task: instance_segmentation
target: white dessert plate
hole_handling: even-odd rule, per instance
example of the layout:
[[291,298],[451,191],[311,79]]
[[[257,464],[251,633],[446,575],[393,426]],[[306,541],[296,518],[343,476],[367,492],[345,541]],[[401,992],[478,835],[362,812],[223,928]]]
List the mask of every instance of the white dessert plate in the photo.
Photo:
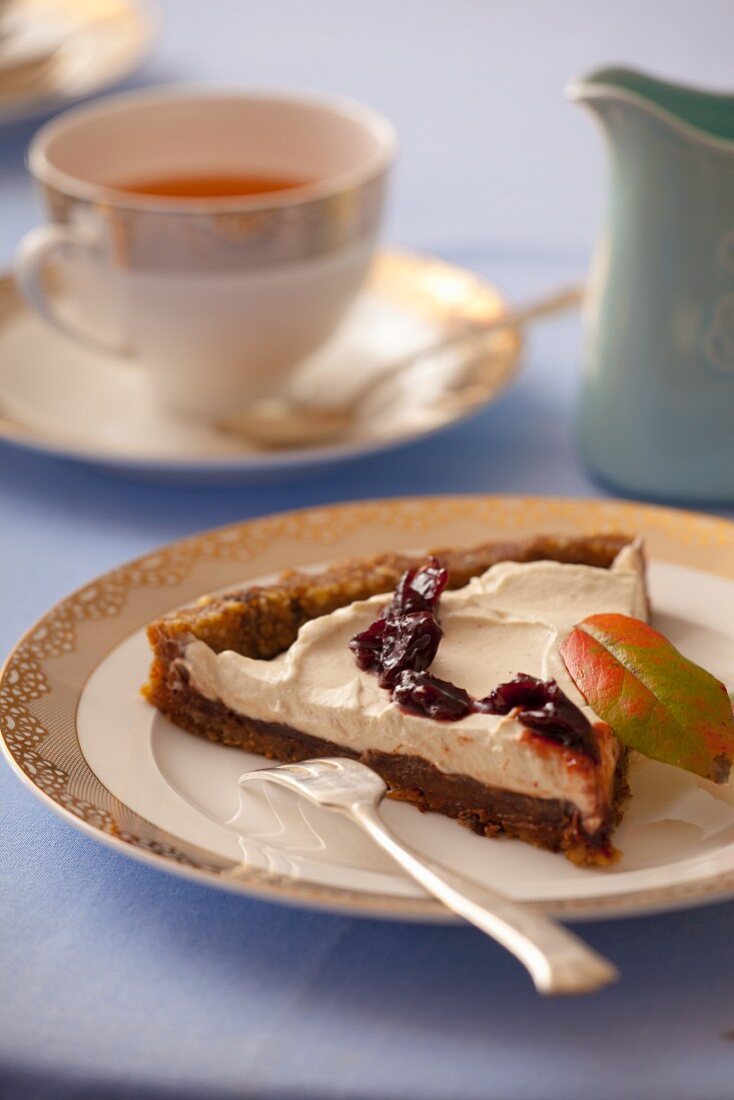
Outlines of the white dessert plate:
[[[420,362],[380,389],[379,402],[347,438],[326,445],[276,451],[259,449],[238,435],[207,426],[165,418],[150,406],[144,373],[127,361],[91,352],[50,328],[26,306],[10,277],[0,278],[0,438],[27,448],[142,475],[190,480],[229,477],[245,480],[298,470],[395,447],[460,421],[496,398],[515,376],[521,348],[520,332],[512,328],[502,329]],[[328,392],[334,400],[347,395],[351,385],[413,351],[432,346],[460,326],[496,319],[507,307],[498,291],[467,271],[435,259],[395,252],[378,254],[367,286],[338,332],[321,351],[303,364],[292,388],[303,398]]]
[[[288,567],[309,568],[344,557],[402,548],[469,546],[485,540],[539,533],[635,532],[645,537],[650,559],[650,583],[656,623],[686,653],[732,685],[734,666],[734,523],[712,517],[612,501],[495,497],[443,497],[356,503],[282,514],[191,537],[112,571],[58,604],[23,638],[9,658],[0,680],[0,722],[3,752],[14,771],[52,809],[93,837],[145,862],[219,887],[276,900],[348,912],[414,920],[450,919],[437,902],[425,896],[344,819],[303,803],[291,794],[255,784],[239,797],[238,776],[268,764],[264,759],[198,739],[173,726],[139,696],[150,660],[144,631],[147,621],[204,593],[251,581]],[[384,814],[401,837],[422,852],[514,896],[569,919],[621,916],[694,904],[734,896],[734,788],[720,788],[671,767],[645,761],[632,772],[633,797],[616,839],[623,858],[610,870],[580,869],[561,857],[512,840],[479,838],[443,815],[422,814],[406,804],[386,802]]]
[[0,14],[0,124],[38,116],[63,108],[80,99],[97,93],[121,81],[141,64],[151,49],[159,19],[153,6],[144,0],[13,0]]

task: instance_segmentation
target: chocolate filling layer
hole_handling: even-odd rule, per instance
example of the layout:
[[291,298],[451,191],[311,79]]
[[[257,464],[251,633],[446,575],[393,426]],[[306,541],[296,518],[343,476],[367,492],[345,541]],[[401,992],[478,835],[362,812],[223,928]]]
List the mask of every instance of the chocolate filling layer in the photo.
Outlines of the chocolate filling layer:
[[185,667],[172,661],[166,683],[157,685],[156,706],[174,722],[195,735],[283,762],[294,762],[321,756],[346,756],[361,760],[376,770],[388,785],[392,797],[409,802],[420,809],[444,813],[480,835],[495,836],[502,833],[553,851],[562,851],[576,863],[608,864],[615,856],[610,836],[620,817],[626,794],[627,750],[622,751],[617,768],[612,799],[600,828],[592,835],[585,830],[576,806],[560,800],[539,798],[485,785],[465,775],[443,773],[421,757],[373,752],[362,754],[291,728],[244,717],[225,707],[221,702],[207,699],[188,684]]

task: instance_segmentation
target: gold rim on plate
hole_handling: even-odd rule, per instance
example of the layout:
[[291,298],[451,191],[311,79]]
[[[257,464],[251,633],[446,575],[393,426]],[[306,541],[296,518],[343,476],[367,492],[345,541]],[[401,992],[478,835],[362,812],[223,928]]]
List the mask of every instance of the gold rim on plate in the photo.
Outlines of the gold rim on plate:
[[[106,573],[56,604],[30,629],[11,652],[0,675],[0,744],[11,769],[45,804],[92,837],[158,867],[222,887],[275,900],[393,918],[432,920],[448,919],[444,909],[432,899],[404,898],[306,882],[252,868],[237,869],[229,862],[161,829],[118,800],[91,769],[81,750],[76,723],[77,707],[89,676],[114,648],[156,616],[199,597],[202,592],[220,589],[287,567],[303,567],[352,555],[450,542],[454,545],[547,532],[584,534],[629,531],[644,535],[651,559],[697,569],[734,581],[734,523],[715,517],[632,503],[533,497],[444,496],[370,501],[288,512],[235,524],[182,539]],[[734,892],[734,874],[716,874],[691,882],[605,896],[580,896],[537,906],[571,919],[618,915],[687,905],[723,898]]]

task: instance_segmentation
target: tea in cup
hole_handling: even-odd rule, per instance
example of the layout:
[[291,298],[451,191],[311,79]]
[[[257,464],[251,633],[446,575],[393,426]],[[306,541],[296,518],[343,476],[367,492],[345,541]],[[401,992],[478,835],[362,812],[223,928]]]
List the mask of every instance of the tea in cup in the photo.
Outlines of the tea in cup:
[[376,243],[395,140],[391,124],[370,109],[346,100],[289,93],[212,90],[187,86],[125,93],[70,110],[43,126],[31,143],[27,163],[42,189],[50,223],[29,232],[16,252],[15,275],[29,303],[48,321],[82,343],[125,356],[148,376],[151,399],[167,412],[211,419],[223,418],[252,401],[284,391],[301,361],[324,343],[348,311],[364,281]]

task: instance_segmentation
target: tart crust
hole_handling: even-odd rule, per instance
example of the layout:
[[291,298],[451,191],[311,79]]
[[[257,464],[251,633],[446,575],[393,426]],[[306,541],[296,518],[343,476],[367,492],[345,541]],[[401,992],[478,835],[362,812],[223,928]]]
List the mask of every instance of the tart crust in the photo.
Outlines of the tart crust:
[[[626,780],[628,753],[622,750],[600,827],[593,835],[585,831],[577,808],[569,802],[533,797],[485,785],[465,775],[443,773],[421,757],[369,752],[360,757],[351,750],[291,728],[249,718],[203,696],[192,686],[181,658],[187,644],[195,637],[217,652],[231,650],[251,658],[268,659],[289,648],[304,623],[357,600],[393,590],[404,570],[420,565],[426,556],[393,553],[345,561],[316,574],[288,572],[272,585],[255,586],[216,597],[203,597],[196,605],[152,622],[147,631],[153,652],[149,681],[142,690],[147,699],[177,725],[199,736],[282,761],[296,761],[318,756],[353,756],[372,766],[387,783],[392,797],[453,817],[474,831],[489,836],[503,833],[554,851],[562,851],[576,863],[607,864],[615,857],[610,835],[619,820],[628,791]],[[624,534],[572,538],[541,536],[510,542],[489,542],[469,550],[443,549],[431,551],[449,568],[449,588],[459,588],[500,561],[526,562],[544,560],[609,568],[620,550],[633,540]]]

